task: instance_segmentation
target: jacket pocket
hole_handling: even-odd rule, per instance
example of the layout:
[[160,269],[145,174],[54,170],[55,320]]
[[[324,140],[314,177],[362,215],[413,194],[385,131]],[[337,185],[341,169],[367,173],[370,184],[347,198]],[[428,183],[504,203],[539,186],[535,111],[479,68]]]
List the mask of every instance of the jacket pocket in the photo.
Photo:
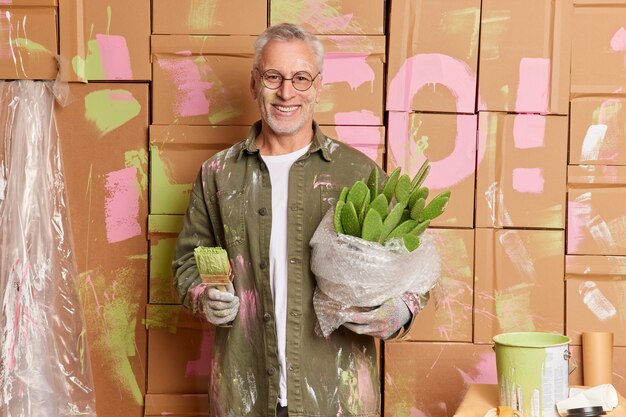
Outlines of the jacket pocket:
[[245,224],[244,220],[245,212],[245,199],[243,190],[222,190],[217,192],[217,201],[223,228],[225,242],[227,247],[234,247],[244,242],[245,236]]

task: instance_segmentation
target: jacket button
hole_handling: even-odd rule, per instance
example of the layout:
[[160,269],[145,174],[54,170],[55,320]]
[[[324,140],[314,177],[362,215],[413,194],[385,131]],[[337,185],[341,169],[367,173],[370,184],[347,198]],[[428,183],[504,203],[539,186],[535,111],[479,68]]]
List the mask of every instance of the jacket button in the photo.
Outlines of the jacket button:
[[301,261],[297,258],[291,258],[289,261],[290,264],[296,264],[300,262]]
[[267,268],[267,262],[268,261],[262,260],[260,262],[260,268],[263,269]]
[[269,322],[271,319],[271,315],[269,313],[265,313],[263,316],[263,320],[266,322]]
[[261,216],[265,216],[267,213],[267,209],[265,207],[258,209],[258,212]]
[[276,371],[274,367],[271,367],[267,369],[267,374],[271,376],[275,374],[275,370]]

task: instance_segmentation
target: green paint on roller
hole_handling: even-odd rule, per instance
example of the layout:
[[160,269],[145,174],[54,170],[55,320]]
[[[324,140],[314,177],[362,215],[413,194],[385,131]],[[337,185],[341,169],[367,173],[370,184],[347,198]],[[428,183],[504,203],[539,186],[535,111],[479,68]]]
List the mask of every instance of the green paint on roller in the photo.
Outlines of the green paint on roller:
[[141,104],[135,99],[130,91],[122,89],[103,89],[92,92],[85,96],[85,118],[94,123],[102,136],[120,127],[138,115],[141,110]]
[[44,53],[51,54],[51,51],[44,46],[36,42],[34,42],[26,38],[16,38],[12,40],[14,46],[25,49],[31,53]]
[[569,337],[556,334],[536,332],[502,333],[494,337],[500,397],[500,404],[510,406],[521,411],[526,417],[556,417],[555,403],[567,397],[568,385],[568,364],[567,345],[570,341]]

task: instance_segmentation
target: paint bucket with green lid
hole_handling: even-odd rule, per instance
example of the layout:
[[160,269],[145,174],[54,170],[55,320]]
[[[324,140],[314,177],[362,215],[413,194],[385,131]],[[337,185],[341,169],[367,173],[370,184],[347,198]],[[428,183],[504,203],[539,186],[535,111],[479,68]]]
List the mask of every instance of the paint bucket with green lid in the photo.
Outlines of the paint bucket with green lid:
[[499,390],[500,404],[509,406],[522,412],[525,417],[558,417],[556,403],[568,397],[568,390],[569,362],[570,354],[568,345],[570,341],[569,337],[557,334],[537,332],[500,333],[494,337]]

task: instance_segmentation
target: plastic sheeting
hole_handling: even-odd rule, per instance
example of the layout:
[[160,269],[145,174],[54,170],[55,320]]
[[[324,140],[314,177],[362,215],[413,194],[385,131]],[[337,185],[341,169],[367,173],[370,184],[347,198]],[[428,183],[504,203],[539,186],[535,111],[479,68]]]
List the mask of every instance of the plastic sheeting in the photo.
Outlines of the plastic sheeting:
[[400,239],[392,239],[384,245],[343,234],[336,234],[333,225],[333,209],[327,212],[310,241],[312,249],[311,268],[316,278],[318,286],[313,299],[314,306],[322,334],[326,336],[342,324],[350,320],[350,314],[355,311],[365,311],[380,305],[385,301],[409,291],[423,296],[427,294],[440,279],[440,258],[434,241],[429,235],[422,235],[420,247],[409,253]]
[[0,83],[0,300],[2,308],[0,318],[0,417],[38,417],[95,416],[95,400],[81,304],[76,283],[77,276],[65,189],[61,155],[54,115],[54,100],[51,83],[19,81]]

